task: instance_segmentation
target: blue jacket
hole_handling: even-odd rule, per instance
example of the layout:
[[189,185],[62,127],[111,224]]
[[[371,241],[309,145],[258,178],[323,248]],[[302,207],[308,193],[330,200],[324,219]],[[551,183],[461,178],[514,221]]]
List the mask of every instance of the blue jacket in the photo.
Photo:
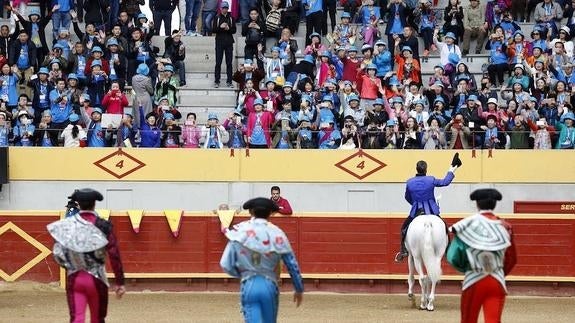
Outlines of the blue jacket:
[[425,176],[417,175],[408,180],[406,186],[405,197],[406,201],[412,205],[410,212],[409,217],[415,217],[419,209],[423,209],[425,214],[430,214],[439,215],[440,211],[434,195],[434,188],[439,187],[448,186],[452,181],[454,177],[454,172],[449,171],[443,179],[438,179],[432,176]]
[[70,114],[72,110],[71,100],[71,96],[69,93],[67,96],[68,99],[66,105],[61,105],[60,93],[57,89],[53,89],[49,94],[49,98],[51,103],[51,108],[50,106],[52,117],[52,122],[57,123],[62,123],[67,121]]
[[141,140],[140,147],[151,148],[156,148],[160,147],[161,139],[161,131],[157,126],[152,127],[146,122],[144,114],[143,107],[141,106],[139,107],[140,117],[140,134]]
[[51,8],[55,7],[54,6],[59,4],[60,6],[60,10],[59,8],[58,12],[69,12],[73,7],[74,9],[74,1],[72,0],[52,0],[51,4],[52,4]]
[[310,6],[308,7],[310,8],[305,10],[305,15],[308,16],[313,13],[323,11],[323,1],[321,0],[303,0],[302,3],[304,6],[306,5]]
[[392,65],[392,59],[391,52],[387,50],[384,51],[373,57],[372,63],[376,65],[377,69],[377,74],[375,74],[379,77],[382,77],[388,72],[392,70],[391,63]]

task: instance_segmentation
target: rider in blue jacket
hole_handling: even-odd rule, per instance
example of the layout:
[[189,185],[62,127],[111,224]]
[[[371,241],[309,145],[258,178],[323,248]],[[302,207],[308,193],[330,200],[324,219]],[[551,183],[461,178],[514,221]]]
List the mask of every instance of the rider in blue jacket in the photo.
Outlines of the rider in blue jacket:
[[408,218],[404,222],[401,229],[401,248],[395,257],[395,262],[400,262],[409,254],[404,244],[407,231],[410,224],[415,217],[421,214],[433,214],[439,216],[440,210],[434,195],[434,191],[435,187],[439,187],[448,186],[453,180],[455,170],[462,165],[461,161],[457,152],[453,158],[450,168],[446,175],[443,179],[438,179],[432,176],[427,176],[427,163],[422,160],[417,162],[416,167],[417,175],[409,179],[406,184],[405,200],[412,205]]

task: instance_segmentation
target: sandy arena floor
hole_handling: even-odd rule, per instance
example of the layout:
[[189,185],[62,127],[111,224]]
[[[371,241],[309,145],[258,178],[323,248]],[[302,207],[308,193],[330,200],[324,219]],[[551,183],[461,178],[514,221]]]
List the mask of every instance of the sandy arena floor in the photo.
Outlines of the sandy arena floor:
[[[405,295],[372,295],[311,293],[305,295],[303,306],[297,309],[291,301],[291,293],[281,295],[279,322],[439,322],[458,322],[459,314],[459,297],[439,295],[436,301],[436,312],[428,312],[412,309]],[[137,292],[126,294],[122,301],[111,297],[107,322],[241,322],[238,294],[232,293],[187,293]],[[33,283],[8,283],[0,282],[0,322],[4,323],[23,322],[66,322],[68,318],[64,291],[56,287]],[[575,321],[575,298],[508,297],[502,322],[541,322],[558,323]]]

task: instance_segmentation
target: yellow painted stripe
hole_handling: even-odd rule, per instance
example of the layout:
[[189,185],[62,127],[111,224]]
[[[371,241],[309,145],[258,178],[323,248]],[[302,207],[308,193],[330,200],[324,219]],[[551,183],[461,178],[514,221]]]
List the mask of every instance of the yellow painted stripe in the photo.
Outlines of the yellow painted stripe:
[[[165,172],[166,151],[161,149],[115,148],[68,149],[60,148],[43,149],[39,147],[9,147],[10,179],[14,181],[79,181],[146,182],[150,181],[165,182],[230,182],[241,181],[250,182],[337,183],[404,183],[406,179],[414,175],[416,161],[425,159],[429,166],[428,173],[440,176],[445,173],[453,155],[451,150],[428,150],[415,153],[405,150],[366,150],[360,155],[357,150],[293,150],[288,153],[274,149],[253,151],[248,158],[242,151],[230,157],[229,150],[174,149],[169,151],[171,167],[175,169],[185,169],[189,167],[189,161],[194,159],[194,166],[202,172]],[[464,166],[456,172],[455,183],[563,183],[570,184],[575,182],[575,154],[555,149],[547,150],[495,150],[491,159],[487,150],[477,150],[477,158],[471,158],[471,150],[460,151]],[[37,167],[37,160],[51,160],[42,167]],[[284,164],[284,171],[278,172],[275,165]],[[553,160],[553,167],[539,167]],[[517,163],[516,160],[529,160],[529,163]]]
[[[185,279],[215,279],[234,278],[224,273],[126,273],[124,278],[133,279],[174,279],[178,278]],[[305,279],[331,279],[354,280],[407,280],[408,274],[307,274],[303,273],[302,276]],[[511,275],[506,277],[506,281],[529,282],[575,282],[575,277],[555,276],[515,276]],[[445,281],[463,281],[463,275],[444,275],[440,278]],[[289,278],[289,274],[283,272],[280,278]],[[108,277],[113,278],[114,273],[108,273]]]

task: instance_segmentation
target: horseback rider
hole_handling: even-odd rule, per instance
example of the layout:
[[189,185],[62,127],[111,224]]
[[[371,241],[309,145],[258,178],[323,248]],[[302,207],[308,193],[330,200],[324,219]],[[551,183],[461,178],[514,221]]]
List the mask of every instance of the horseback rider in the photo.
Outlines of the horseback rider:
[[456,169],[462,165],[458,152],[453,157],[450,168],[446,175],[443,179],[438,179],[432,176],[427,176],[427,163],[422,160],[418,161],[416,165],[417,175],[409,179],[406,184],[405,200],[412,205],[408,218],[404,222],[401,229],[401,248],[395,257],[395,262],[401,262],[404,258],[408,256],[408,252],[405,246],[405,238],[409,225],[415,217],[421,214],[433,214],[439,216],[440,210],[434,195],[434,191],[435,187],[439,187],[448,186],[453,180]]

